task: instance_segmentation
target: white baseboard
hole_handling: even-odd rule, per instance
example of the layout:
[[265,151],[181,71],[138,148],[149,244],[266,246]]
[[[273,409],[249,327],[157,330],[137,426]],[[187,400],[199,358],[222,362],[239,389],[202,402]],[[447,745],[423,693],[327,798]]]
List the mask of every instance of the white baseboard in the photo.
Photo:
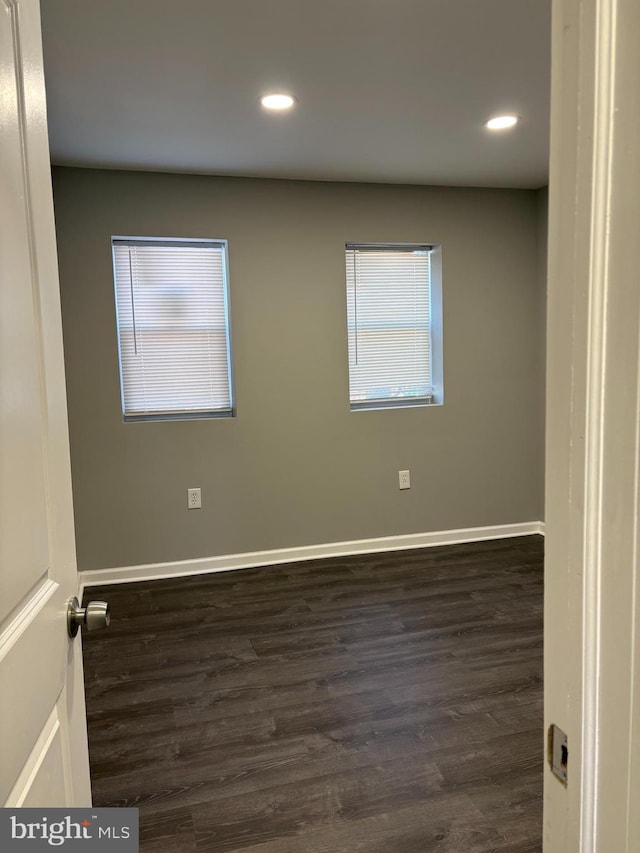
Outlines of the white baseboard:
[[544,522],[535,521],[521,523],[402,535],[243,553],[180,561],[123,567],[81,571],[79,576],[80,584],[80,598],[85,587],[119,583],[151,580],[235,570],[323,558],[429,547],[537,534],[544,534]]

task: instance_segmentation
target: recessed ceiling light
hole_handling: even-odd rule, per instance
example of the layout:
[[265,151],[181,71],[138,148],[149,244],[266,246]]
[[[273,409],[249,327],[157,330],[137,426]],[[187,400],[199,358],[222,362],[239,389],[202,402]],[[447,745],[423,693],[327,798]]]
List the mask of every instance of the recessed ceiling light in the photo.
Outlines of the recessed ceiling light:
[[516,125],[519,121],[519,117],[515,115],[501,115],[490,118],[485,124],[488,129],[495,130],[501,130],[510,128]]
[[270,93],[263,96],[260,100],[261,103],[266,109],[278,111],[287,110],[293,107],[295,103],[295,98],[289,94],[283,93]]

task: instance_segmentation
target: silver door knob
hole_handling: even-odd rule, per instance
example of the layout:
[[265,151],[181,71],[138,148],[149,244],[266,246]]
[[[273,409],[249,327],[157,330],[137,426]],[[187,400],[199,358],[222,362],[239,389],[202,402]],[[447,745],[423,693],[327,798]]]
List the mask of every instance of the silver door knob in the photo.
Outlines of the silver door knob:
[[108,603],[104,601],[90,601],[84,609],[81,606],[76,596],[68,602],[67,619],[68,634],[72,638],[76,636],[80,627],[83,626],[89,631],[101,628],[108,627],[110,623],[110,608]]

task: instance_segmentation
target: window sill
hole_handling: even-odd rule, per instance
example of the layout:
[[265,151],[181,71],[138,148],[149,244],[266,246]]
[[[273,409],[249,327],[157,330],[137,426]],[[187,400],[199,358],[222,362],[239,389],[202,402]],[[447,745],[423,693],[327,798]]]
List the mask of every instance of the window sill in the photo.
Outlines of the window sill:
[[231,418],[235,417],[235,411],[230,410],[224,411],[181,412],[175,413],[164,413],[126,414],[123,415],[123,423],[148,422],[168,421],[185,420],[207,420],[223,418]]
[[443,401],[437,400],[433,398],[414,398],[416,399],[397,401],[393,400],[375,401],[365,401],[361,403],[350,403],[350,412],[386,410],[394,409],[398,410],[410,408],[425,408],[438,407],[443,405]]

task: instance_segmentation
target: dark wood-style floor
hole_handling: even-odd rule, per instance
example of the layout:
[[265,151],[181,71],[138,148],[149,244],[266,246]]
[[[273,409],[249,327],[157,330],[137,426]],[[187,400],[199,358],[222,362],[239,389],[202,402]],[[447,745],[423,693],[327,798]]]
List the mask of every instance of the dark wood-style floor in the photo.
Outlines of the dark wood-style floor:
[[85,668],[94,805],[140,807],[142,852],[243,851],[247,853],[415,853],[427,851],[530,853],[541,851],[542,727],[542,538],[524,538],[309,562],[187,578],[94,588],[85,597],[108,598],[114,615],[110,630],[85,636]]

